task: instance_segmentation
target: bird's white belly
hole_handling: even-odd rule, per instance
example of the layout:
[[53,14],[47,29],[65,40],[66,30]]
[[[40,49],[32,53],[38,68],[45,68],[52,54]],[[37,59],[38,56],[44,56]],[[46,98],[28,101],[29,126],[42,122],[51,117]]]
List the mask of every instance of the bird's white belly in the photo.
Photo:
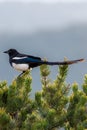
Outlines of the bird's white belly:
[[16,70],[20,71],[24,71],[28,70],[29,67],[28,64],[18,64],[12,63],[12,65]]

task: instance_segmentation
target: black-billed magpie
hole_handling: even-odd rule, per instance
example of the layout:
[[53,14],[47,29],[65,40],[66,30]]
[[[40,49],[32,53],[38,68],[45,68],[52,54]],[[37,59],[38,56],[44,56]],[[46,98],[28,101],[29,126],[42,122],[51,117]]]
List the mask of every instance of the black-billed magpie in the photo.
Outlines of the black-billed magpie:
[[30,56],[32,55],[23,54],[19,53],[16,49],[10,49],[6,51],[3,53],[7,53],[9,56],[9,61],[11,65],[11,66],[17,70],[22,71],[22,73],[23,73],[29,69],[32,68],[45,64],[48,65],[68,65],[83,61],[85,59],[80,59],[67,61],[59,62],[55,62],[43,61],[40,57]]

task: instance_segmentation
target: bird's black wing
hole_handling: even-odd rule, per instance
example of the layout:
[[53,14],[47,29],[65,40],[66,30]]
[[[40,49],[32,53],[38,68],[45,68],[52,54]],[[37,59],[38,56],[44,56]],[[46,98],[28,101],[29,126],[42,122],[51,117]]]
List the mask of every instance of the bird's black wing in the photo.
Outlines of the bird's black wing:
[[22,54],[18,54],[17,56],[11,59],[11,61],[17,64],[29,64],[29,68],[37,67],[37,66],[41,65],[43,61],[42,61],[40,57],[31,56],[31,55]]

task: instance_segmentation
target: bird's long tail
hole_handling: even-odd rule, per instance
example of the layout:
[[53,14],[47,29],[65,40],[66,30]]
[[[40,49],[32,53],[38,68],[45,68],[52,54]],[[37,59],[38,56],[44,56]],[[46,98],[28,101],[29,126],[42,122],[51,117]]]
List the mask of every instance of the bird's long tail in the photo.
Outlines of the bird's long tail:
[[46,61],[42,62],[42,64],[51,65],[69,65],[74,64],[79,62],[83,62],[85,60],[83,59],[76,59],[78,60],[73,60],[60,62],[52,62]]

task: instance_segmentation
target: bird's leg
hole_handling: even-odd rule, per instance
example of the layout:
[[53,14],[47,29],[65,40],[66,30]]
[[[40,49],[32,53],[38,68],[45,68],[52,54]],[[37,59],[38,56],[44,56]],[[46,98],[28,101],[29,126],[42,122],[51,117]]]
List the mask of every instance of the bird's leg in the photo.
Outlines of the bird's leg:
[[22,73],[17,76],[20,77],[26,72],[24,70]]

